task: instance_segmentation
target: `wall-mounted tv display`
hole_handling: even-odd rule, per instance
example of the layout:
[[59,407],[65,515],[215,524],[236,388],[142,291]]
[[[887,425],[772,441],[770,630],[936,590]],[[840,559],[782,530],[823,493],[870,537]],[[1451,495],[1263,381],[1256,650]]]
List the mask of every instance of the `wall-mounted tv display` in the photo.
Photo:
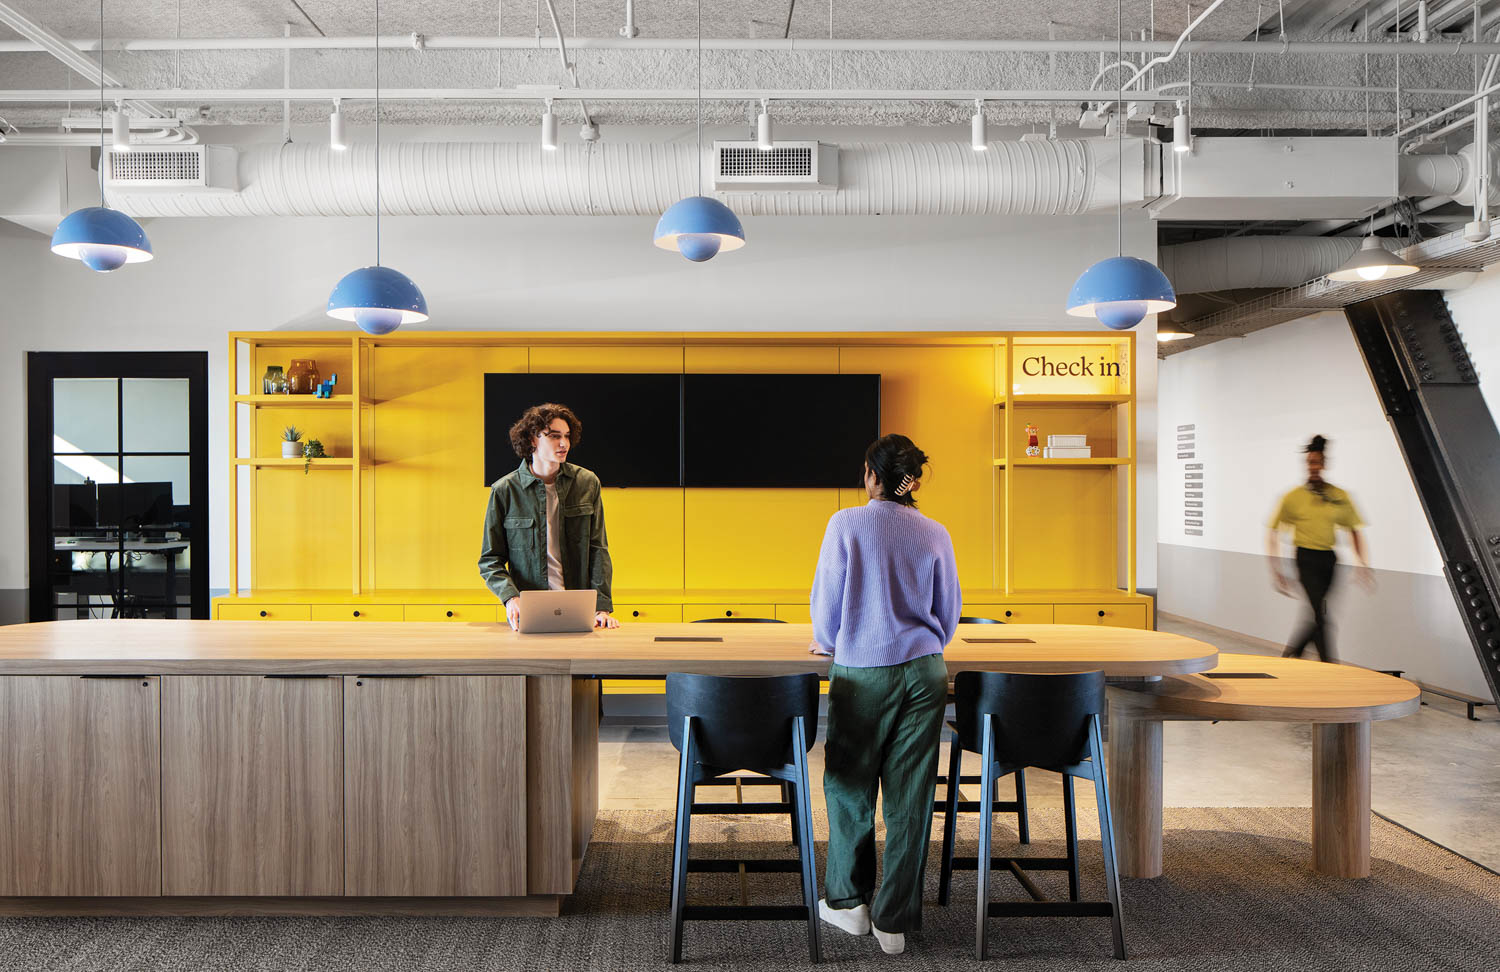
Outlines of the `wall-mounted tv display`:
[[689,487],[802,488],[859,486],[865,448],[880,435],[880,375],[872,374],[692,374],[684,376],[684,485]]
[[583,427],[582,440],[570,452],[569,461],[593,470],[605,486],[672,487],[681,485],[681,374],[490,373],[485,375],[485,482],[486,486],[518,467],[519,461],[509,441],[509,429],[529,406],[550,402],[563,404],[573,410]]
[[589,373],[533,374],[492,373],[485,376],[485,485],[514,470],[519,462],[509,442],[509,428],[529,406],[545,402],[564,403],[577,414],[585,429],[581,440],[568,459],[595,472],[605,487],[833,488],[859,486],[864,450],[880,433],[880,376],[876,374],[611,374]]

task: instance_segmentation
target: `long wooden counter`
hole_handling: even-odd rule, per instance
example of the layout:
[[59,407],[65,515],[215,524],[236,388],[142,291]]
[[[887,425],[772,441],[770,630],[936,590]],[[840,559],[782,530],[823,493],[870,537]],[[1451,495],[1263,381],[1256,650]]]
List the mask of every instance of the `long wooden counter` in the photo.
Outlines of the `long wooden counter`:
[[[0,914],[410,913],[555,914],[563,895],[572,894],[597,811],[598,675],[658,676],[675,671],[729,674],[826,673],[829,659],[808,653],[810,625],[643,625],[572,635],[519,635],[500,624],[78,620],[0,627],[0,809],[8,823],[0,837]],[[1095,669],[1126,677],[1193,673],[1215,666],[1216,649],[1191,639],[1148,631],[1063,625],[966,625],[945,654],[949,668],[1047,672]]]

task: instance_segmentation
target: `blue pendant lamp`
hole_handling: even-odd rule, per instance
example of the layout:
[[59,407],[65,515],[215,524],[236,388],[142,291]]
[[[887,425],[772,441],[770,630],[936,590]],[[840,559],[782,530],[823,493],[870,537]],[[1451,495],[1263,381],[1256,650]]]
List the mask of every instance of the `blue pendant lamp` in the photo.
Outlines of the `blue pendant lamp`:
[[693,262],[705,262],[721,252],[741,248],[745,243],[745,234],[740,220],[728,206],[718,200],[702,195],[703,169],[702,136],[702,3],[698,1],[698,82],[697,121],[698,147],[697,159],[699,194],[681,199],[666,210],[660,218],[655,229],[654,242],[657,247],[680,252],[682,256]]
[[[1124,126],[1122,85],[1115,105],[1117,138],[1117,256],[1100,261],[1085,270],[1070,290],[1067,302],[1067,313],[1072,316],[1095,317],[1109,329],[1122,330],[1132,328],[1147,315],[1164,312],[1176,306],[1175,292],[1162,271],[1149,261],[1123,255],[1123,140]],[[1117,1],[1117,49],[1121,46],[1121,4]],[[1117,50],[1117,60],[1123,60],[1121,52]]]
[[104,198],[104,170],[106,163],[104,144],[104,6],[100,1],[100,154],[99,163],[100,205],[76,210],[63,219],[54,232],[51,242],[51,251],[63,257],[80,260],[87,267],[98,272],[111,272],[127,264],[151,261],[154,256],[150,243],[142,227],[127,214],[108,208]]
[[379,0],[375,1],[375,136],[376,226],[376,265],[355,269],[341,278],[330,295],[327,306],[327,315],[336,319],[355,322],[360,329],[372,335],[386,335],[404,324],[423,322],[429,318],[425,296],[410,278],[395,269],[380,265],[380,112],[379,89]]

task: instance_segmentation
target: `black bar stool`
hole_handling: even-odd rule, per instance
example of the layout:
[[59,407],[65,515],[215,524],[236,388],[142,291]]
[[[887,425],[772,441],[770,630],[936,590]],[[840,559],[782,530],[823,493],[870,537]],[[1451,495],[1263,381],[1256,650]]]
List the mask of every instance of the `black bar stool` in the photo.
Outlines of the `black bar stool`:
[[[986,958],[987,918],[1006,916],[1090,916],[1111,918],[1115,958],[1125,959],[1120,895],[1099,719],[1105,703],[1105,676],[1097,672],[1049,675],[961,672],[955,679],[956,710],[949,773],[956,776],[960,751],[980,752],[982,765],[979,807],[992,804],[995,780],[1030,765],[1063,774],[1067,856],[1063,858],[1012,858],[991,856],[992,814],[982,813],[977,858],[954,857],[956,790],[949,790],[949,811],[945,817],[939,903],[947,905],[953,869],[978,870],[976,958]],[[1093,779],[1096,791],[1108,901],[1080,902],[1074,777]],[[1008,870],[1031,896],[1031,901],[989,902],[990,869]],[[1069,871],[1069,901],[1050,901],[1027,875],[1025,869]]]
[[[993,812],[1014,812],[1017,816],[1018,842],[1029,845],[1030,839],[1024,769],[1018,769],[1015,774],[1015,799],[1008,801],[996,800],[992,806]],[[959,620],[959,624],[1006,624],[1002,620],[984,617],[963,616]],[[933,812],[936,819],[943,820],[947,812],[948,801],[946,797],[934,800]],[[959,800],[958,812],[977,812],[980,805],[977,801]],[[979,775],[958,776],[960,785],[977,785],[982,781]],[[949,778],[948,774],[939,774],[936,778],[937,785],[947,788]],[[950,686],[949,703],[955,700]]]
[[[814,846],[806,754],[816,739],[819,678],[815,673],[770,677],[729,677],[672,673],[665,678],[670,741],[681,752],[671,892],[671,961],[681,962],[683,923],[687,920],[774,920],[798,918],[807,922],[811,962],[820,962]],[[788,813],[792,821],[799,859],[757,860],[692,860],[689,856],[691,817],[698,814],[748,814],[752,813]],[[748,872],[801,873],[803,902],[802,906],[686,905],[688,872],[732,872],[742,869]],[[694,803],[695,789],[744,768],[785,783],[792,798],[772,803]]]

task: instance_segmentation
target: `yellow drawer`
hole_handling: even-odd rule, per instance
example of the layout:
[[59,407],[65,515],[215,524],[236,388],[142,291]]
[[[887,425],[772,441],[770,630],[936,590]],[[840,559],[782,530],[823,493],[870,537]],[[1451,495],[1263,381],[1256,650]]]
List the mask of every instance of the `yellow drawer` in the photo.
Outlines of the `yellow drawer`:
[[222,620],[257,620],[306,621],[311,619],[310,607],[306,605],[264,604],[219,604],[217,608],[217,619]]
[[409,604],[404,606],[404,621],[457,622],[482,622],[493,623],[498,620],[498,604],[457,604],[439,605],[429,604],[413,605]]
[[613,613],[614,617],[622,622],[680,623],[683,619],[681,605],[616,605]]
[[664,679],[603,679],[601,685],[601,692],[605,695],[664,695]]
[[1142,629],[1146,629],[1146,606],[1142,604],[1115,604],[1059,604],[1054,607],[1055,622],[1061,624],[1112,626]]
[[775,618],[789,623],[810,623],[810,609],[808,605],[802,604],[779,604],[775,606]]
[[970,604],[964,606],[963,612],[964,616],[992,618],[1007,623],[1030,624],[1054,623],[1054,607],[1049,604],[1030,604],[1006,603],[1004,604]]
[[683,605],[683,621],[693,621],[716,618],[775,618],[775,606],[771,604],[689,604]]
[[312,621],[402,621],[404,617],[403,605],[377,604],[322,604],[312,606]]

